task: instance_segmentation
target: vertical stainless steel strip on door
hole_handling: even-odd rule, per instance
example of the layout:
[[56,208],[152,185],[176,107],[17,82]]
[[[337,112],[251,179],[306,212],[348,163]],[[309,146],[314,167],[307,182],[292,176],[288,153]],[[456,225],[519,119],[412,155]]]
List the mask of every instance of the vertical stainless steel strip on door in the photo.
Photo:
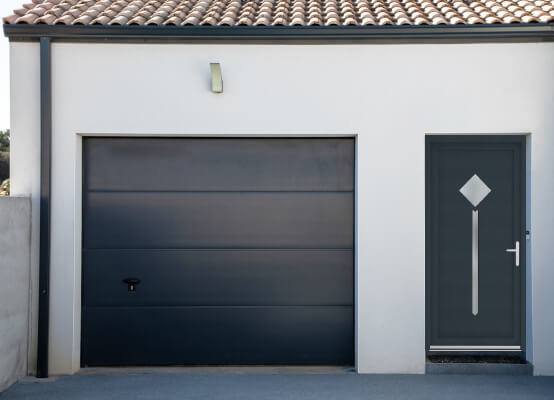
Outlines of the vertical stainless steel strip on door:
[[[479,287],[479,237],[479,213],[477,209],[473,209],[472,212],[472,313],[475,317],[478,313],[478,303],[479,295],[478,291]],[[489,194],[491,190],[482,180],[477,174],[474,174],[458,191],[476,208]]]
[[472,213],[472,315],[478,315],[478,302],[479,294],[478,290],[479,278],[479,241],[478,237],[479,233],[479,215],[478,210],[473,210]]

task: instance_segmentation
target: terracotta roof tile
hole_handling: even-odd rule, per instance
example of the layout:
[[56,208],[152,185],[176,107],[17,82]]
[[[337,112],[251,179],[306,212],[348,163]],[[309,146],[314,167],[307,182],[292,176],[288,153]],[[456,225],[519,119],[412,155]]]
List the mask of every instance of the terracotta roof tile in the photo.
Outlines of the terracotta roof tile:
[[245,25],[250,26],[325,26],[410,25],[479,24],[554,23],[554,0],[343,0],[33,0],[3,19],[3,24],[92,25],[163,25],[182,26],[186,25],[231,26]]

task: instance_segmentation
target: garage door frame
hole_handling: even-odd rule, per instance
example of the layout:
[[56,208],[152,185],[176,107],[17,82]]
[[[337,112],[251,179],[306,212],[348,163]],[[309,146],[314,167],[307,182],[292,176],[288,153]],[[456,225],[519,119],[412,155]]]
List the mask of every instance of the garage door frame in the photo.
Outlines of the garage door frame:
[[185,138],[196,139],[239,139],[243,138],[248,139],[322,139],[344,139],[348,138],[353,139],[354,152],[353,169],[354,182],[353,185],[353,246],[352,250],[353,254],[353,262],[352,269],[353,273],[352,304],[353,322],[352,326],[353,346],[352,350],[354,366],[357,367],[357,349],[358,345],[357,340],[357,285],[358,281],[357,276],[357,179],[357,135],[273,135],[164,135],[79,135],[80,153],[81,157],[79,166],[82,173],[80,180],[80,192],[81,204],[80,211],[81,233],[80,237],[81,243],[80,253],[81,275],[81,291],[79,311],[80,311],[81,328],[79,350],[79,356],[81,367],[83,367],[83,353],[82,348],[83,344],[82,329],[84,310],[84,303],[83,299],[84,293],[83,255],[84,243],[85,192],[84,187],[85,183],[84,176],[84,162],[85,140],[89,138],[114,138],[137,139],[143,138],[150,139],[181,139]]

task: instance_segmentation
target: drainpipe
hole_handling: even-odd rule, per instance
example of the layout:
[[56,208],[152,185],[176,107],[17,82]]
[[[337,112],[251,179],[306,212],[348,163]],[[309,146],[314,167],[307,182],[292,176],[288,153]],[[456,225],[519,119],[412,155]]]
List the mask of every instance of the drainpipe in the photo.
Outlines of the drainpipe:
[[50,279],[50,253],[51,193],[51,145],[52,123],[51,86],[51,40],[47,37],[40,37],[40,105],[41,121],[40,170],[40,232],[39,271],[39,300],[37,354],[37,378],[48,378],[48,353],[49,331],[49,301]]

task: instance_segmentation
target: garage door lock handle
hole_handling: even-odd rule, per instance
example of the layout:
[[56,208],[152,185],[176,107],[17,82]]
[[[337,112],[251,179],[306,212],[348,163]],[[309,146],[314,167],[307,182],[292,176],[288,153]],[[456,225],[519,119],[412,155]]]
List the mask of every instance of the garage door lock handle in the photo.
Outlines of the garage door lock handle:
[[132,278],[128,278],[123,280],[123,282],[127,284],[129,292],[135,292],[136,290],[136,285],[138,285],[141,281],[140,279]]

